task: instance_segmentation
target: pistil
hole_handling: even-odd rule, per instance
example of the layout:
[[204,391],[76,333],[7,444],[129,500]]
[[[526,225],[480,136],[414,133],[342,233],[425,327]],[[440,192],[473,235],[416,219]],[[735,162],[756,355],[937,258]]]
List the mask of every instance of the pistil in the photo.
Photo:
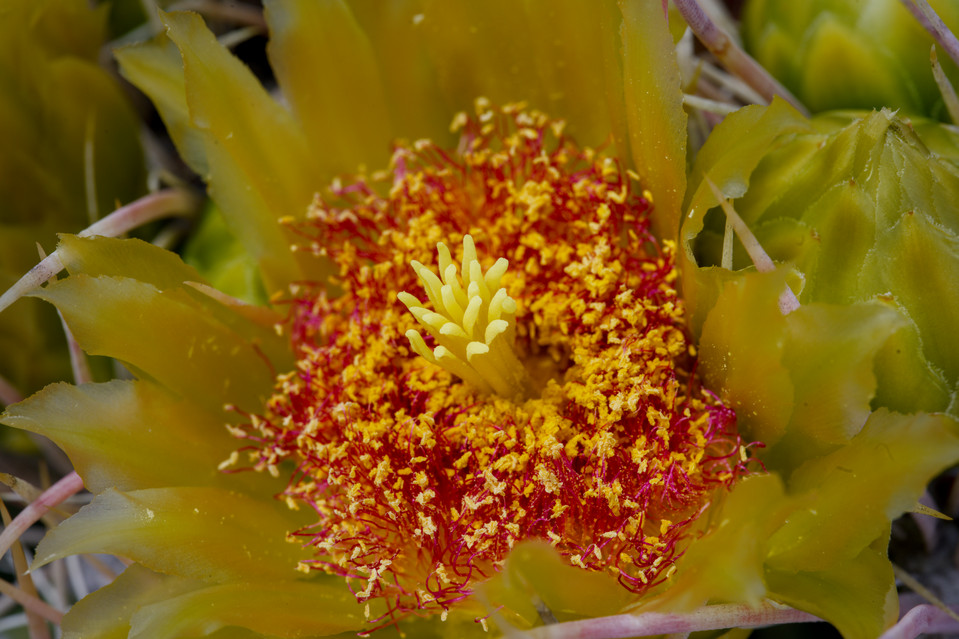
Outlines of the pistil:
[[462,266],[458,272],[449,250],[442,242],[437,244],[439,272],[442,278],[418,261],[410,262],[434,310],[430,312],[417,297],[403,291],[397,295],[437,345],[431,350],[420,332],[412,328],[405,333],[413,350],[429,362],[440,366],[482,392],[493,393],[509,399],[522,399],[529,395],[531,385],[528,373],[514,351],[516,304],[499,282],[509,266],[508,260],[500,257],[484,275],[471,235],[464,235]]

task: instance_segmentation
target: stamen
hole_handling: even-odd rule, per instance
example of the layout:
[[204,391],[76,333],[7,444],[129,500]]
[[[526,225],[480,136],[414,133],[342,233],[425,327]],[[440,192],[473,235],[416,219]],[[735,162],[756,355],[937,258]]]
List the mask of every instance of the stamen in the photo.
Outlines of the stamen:
[[463,241],[463,260],[459,273],[448,248],[442,243],[437,244],[438,264],[442,279],[415,259],[411,264],[436,312],[428,311],[418,299],[405,291],[396,295],[438,344],[431,352],[420,332],[412,329],[405,333],[414,351],[431,363],[437,364],[483,392],[496,394],[512,399],[528,397],[531,386],[528,374],[514,351],[516,303],[499,284],[508,266],[508,260],[501,258],[484,274],[478,260],[472,236],[465,235]]

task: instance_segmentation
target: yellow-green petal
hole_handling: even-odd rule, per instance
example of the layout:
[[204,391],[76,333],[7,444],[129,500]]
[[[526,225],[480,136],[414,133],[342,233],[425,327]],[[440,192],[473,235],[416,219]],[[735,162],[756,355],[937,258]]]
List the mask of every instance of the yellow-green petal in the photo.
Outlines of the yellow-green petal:
[[352,630],[360,630],[367,622],[364,616],[364,604],[360,604],[342,581],[323,580],[311,582],[286,582],[272,583],[265,581],[230,583],[205,587],[141,607],[132,617],[130,639],[174,639],[191,636],[205,636],[223,628],[241,627],[266,636],[287,639],[322,636]]
[[785,284],[783,273],[761,274],[751,273],[727,284],[704,325],[701,340],[701,370],[708,384],[725,398],[737,410],[740,429],[747,438],[759,440],[767,446],[759,455],[776,470],[787,473],[807,459],[827,453],[854,437],[870,415],[877,390],[878,370],[880,355],[902,343],[902,335],[908,335],[909,323],[894,306],[877,300],[847,305],[807,304],[783,317],[776,301]]
[[881,537],[878,544],[866,548],[855,558],[833,564],[821,571],[783,572],[769,567],[764,575],[772,597],[781,602],[811,613],[829,621],[837,628],[845,639],[871,639],[879,636],[897,619],[898,599],[891,566],[886,556],[887,534]]
[[[762,442],[767,446],[774,446],[784,435],[795,405],[794,387],[788,371],[782,361],[785,321],[776,301],[786,285],[787,272],[772,273],[727,281],[702,328],[700,340],[700,370],[708,387],[719,393],[737,411],[738,427],[746,438]],[[756,331],[755,326],[763,326],[766,330]]]
[[[317,164],[300,127],[293,117],[265,91],[251,71],[219,44],[198,15],[189,13],[171,13],[162,15],[169,39],[179,48],[183,67],[183,88],[191,126],[201,135],[210,195],[226,216],[230,227],[261,267],[268,289],[272,292],[302,278],[319,265],[312,260],[299,261],[290,251],[291,237],[277,222],[282,217],[303,217],[319,185]],[[159,90],[171,93],[166,99],[174,104],[180,103],[178,78],[166,62],[161,71],[174,74],[168,86]],[[133,66],[127,67],[128,76],[136,83],[142,78],[148,89],[156,77]]]
[[544,541],[531,540],[519,544],[510,554],[502,570],[482,587],[488,603],[496,607],[505,604],[506,610],[518,615],[528,623],[535,624],[539,617],[536,605],[545,606],[560,622],[587,616],[605,616],[619,613],[636,597],[624,588],[610,574],[586,571],[569,565],[554,548]]
[[[574,0],[517,2],[499,0],[477,4],[426,0],[419,29],[425,38],[441,89],[448,103],[457,111],[468,107],[476,97],[487,97],[495,103],[526,101],[533,107],[567,120],[570,132],[581,144],[594,146],[604,141],[609,133],[602,74],[597,72],[602,66],[601,30],[593,9],[603,10],[602,3],[583,4]],[[541,32],[548,32],[547,37],[537,37]]]
[[202,582],[155,573],[135,563],[125,569],[114,581],[76,602],[65,615],[62,623],[63,639],[128,639],[130,630],[130,617],[144,605],[170,598],[200,587]]
[[840,562],[853,558],[885,531],[890,521],[914,506],[928,481],[959,458],[959,422],[945,415],[902,415],[881,409],[871,415],[859,435],[846,446],[824,457],[808,461],[790,476],[788,483],[791,493],[808,495],[809,504],[793,513],[786,524],[770,538],[769,566],[782,570],[804,571],[823,571]]
[[384,96],[387,102],[393,136],[411,140],[428,138],[445,147],[456,141],[448,128],[456,108],[466,108],[471,100],[479,96],[463,96],[452,102],[448,101],[441,88],[423,29],[424,3],[420,0],[394,0],[386,4],[375,0],[351,1],[348,8],[372,45]]
[[767,594],[764,571],[769,536],[783,524],[791,509],[781,479],[774,474],[752,476],[741,481],[707,513],[707,518],[699,524],[708,532],[691,544],[677,564],[676,576],[665,592],[648,604],[650,609],[690,611],[710,601],[745,603],[757,606]]
[[178,393],[213,411],[222,409],[225,404],[234,404],[248,411],[260,410],[271,393],[274,372],[261,353],[244,335],[208,313],[209,306],[199,304],[191,294],[181,289],[162,291],[152,285],[131,279],[105,276],[94,277],[78,274],[47,287],[34,295],[54,304],[60,309],[78,342],[87,353],[113,357]]
[[178,288],[185,282],[204,282],[195,269],[187,265],[175,254],[138,239],[123,239],[100,237],[81,237],[63,234],[56,250],[64,267],[69,273],[94,276],[126,277],[150,284],[161,290]]
[[789,371],[794,390],[794,407],[787,433],[776,452],[784,464],[810,457],[847,442],[859,432],[871,412],[870,405],[876,391],[875,361],[878,352],[893,335],[907,326],[905,318],[895,309],[878,301],[870,301],[847,306],[815,304],[807,304],[786,317],[782,362]]
[[62,383],[49,386],[24,401],[7,409],[0,419],[4,424],[44,435],[54,441],[66,452],[90,491],[98,493],[112,487],[122,491],[173,486],[193,486],[248,487],[267,497],[283,488],[256,474],[225,475],[216,468],[239,444],[226,433],[222,414],[211,413],[186,400],[178,398],[149,381],[113,381],[108,383],[73,386]]
[[[275,373],[292,366],[291,355],[284,339],[276,334],[270,322],[264,323],[253,314],[219,303],[187,283],[201,279],[197,273],[173,254],[138,240],[62,237],[62,259],[72,275],[34,293],[59,307],[81,346],[90,354],[114,357],[209,410],[220,411],[227,402],[252,411],[258,410],[271,392]],[[121,276],[125,272],[142,279]]]
[[286,541],[287,534],[303,525],[304,520],[281,504],[227,490],[209,487],[182,487],[139,490],[126,492],[110,489],[96,496],[93,501],[48,534],[37,548],[37,567],[72,554],[104,552],[128,558],[157,572],[215,583],[267,580],[276,581],[294,580],[300,573],[296,572],[297,561],[311,556],[298,545]]

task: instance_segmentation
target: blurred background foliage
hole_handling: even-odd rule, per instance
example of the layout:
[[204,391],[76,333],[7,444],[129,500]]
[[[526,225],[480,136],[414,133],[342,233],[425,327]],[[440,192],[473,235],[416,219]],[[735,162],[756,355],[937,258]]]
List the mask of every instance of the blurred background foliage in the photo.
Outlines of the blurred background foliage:
[[[145,193],[147,172],[140,137],[140,121],[115,77],[100,64],[103,47],[109,36],[107,6],[92,10],[84,0],[11,0],[0,6],[0,136],[4,141],[4,151],[0,156],[0,287],[7,288],[39,261],[38,246],[47,254],[55,248],[57,232],[77,232],[111,211]],[[37,300],[23,299],[0,317],[0,374],[21,394],[29,394],[49,382],[70,377],[63,333],[53,309]]]

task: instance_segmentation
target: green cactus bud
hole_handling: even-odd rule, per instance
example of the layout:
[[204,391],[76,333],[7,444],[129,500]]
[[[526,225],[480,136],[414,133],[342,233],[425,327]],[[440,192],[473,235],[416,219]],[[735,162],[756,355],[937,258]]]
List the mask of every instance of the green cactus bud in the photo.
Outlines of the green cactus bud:
[[687,269],[685,284],[696,324],[709,311],[721,282],[751,269],[753,264],[738,241],[724,259],[725,217],[704,195],[704,174],[734,200],[736,210],[774,261],[795,268],[803,279],[797,290],[801,304],[820,303],[845,306],[863,303],[888,305],[900,311],[908,326],[896,332],[878,352],[873,372],[878,385],[873,404],[903,412],[948,410],[957,413],[954,391],[959,383],[959,343],[955,339],[955,318],[959,316],[959,298],[954,294],[959,270],[959,136],[951,126],[901,119],[888,110],[869,113],[834,113],[808,121],[778,101],[769,108],[751,107],[727,119],[704,148],[694,168],[684,241],[688,256],[699,268]]
[[[751,0],[745,5],[742,25],[744,44],[749,52],[814,112],[847,108],[890,108],[941,119],[946,117],[940,93],[931,72],[930,51],[933,40],[899,0],[812,0],[805,2],[790,0]],[[932,0],[931,4],[950,29],[959,28],[959,3],[946,0]],[[959,69],[943,54],[940,60],[954,85],[959,79]]]

